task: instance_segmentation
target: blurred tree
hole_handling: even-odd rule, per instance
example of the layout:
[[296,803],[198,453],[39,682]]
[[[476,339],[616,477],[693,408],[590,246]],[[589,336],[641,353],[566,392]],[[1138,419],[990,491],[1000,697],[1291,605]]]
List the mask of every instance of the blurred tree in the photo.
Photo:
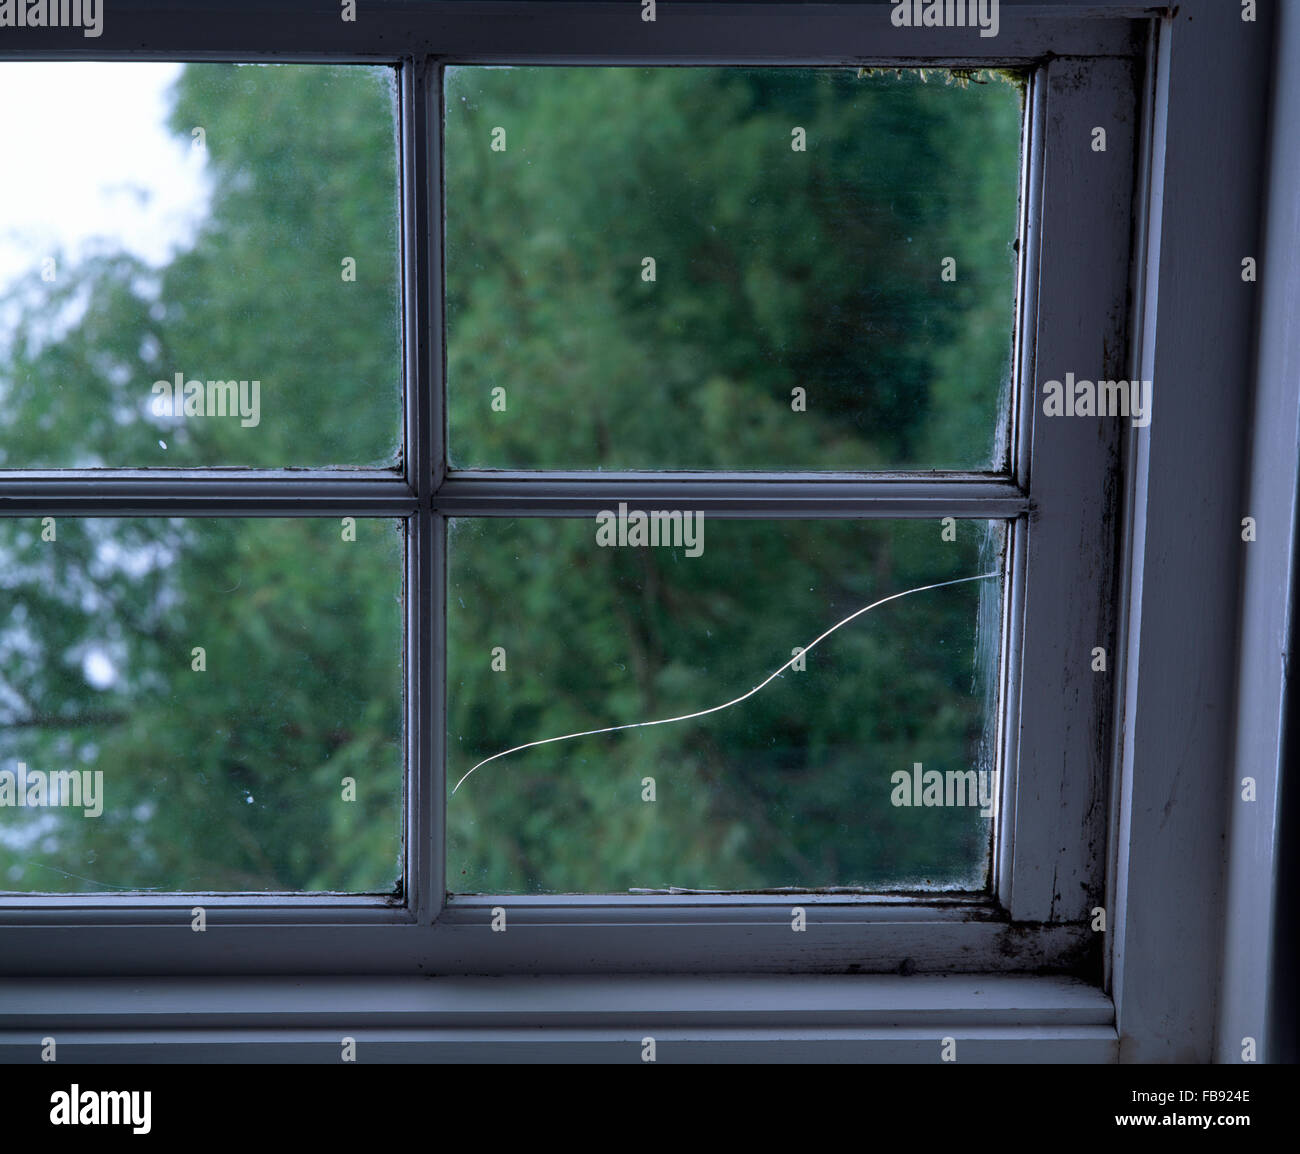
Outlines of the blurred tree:
[[[455,464],[518,468],[993,468],[1010,340],[1019,110],[1014,90],[783,70],[645,69],[491,69],[450,73],[446,151],[449,419]],[[351,543],[333,520],[59,519],[57,542],[42,542],[37,519],[0,520],[0,765],[104,770],[104,817],[0,810],[0,884],[20,889],[152,888],[390,890],[401,869],[401,540],[389,523],[360,521]],[[393,465],[399,460],[396,177],[391,84],[366,68],[187,66],[175,94],[174,131],[205,126],[213,185],[211,213],[194,246],[158,273],[123,255],[96,257],[49,285],[22,283],[8,301],[19,319],[0,346],[0,465]],[[483,767],[448,804],[450,888],[481,891],[983,883],[988,829],[970,812],[893,810],[887,799],[893,769],[971,769],[986,757],[997,630],[976,627],[998,596],[991,581],[916,596],[848,627],[749,703],[703,720],[542,747]],[[510,744],[712,706],[750,688],[835,621],[870,601],[910,586],[987,571],[1001,540],[983,524],[963,523],[949,544],[934,523],[709,521],[705,551],[597,549],[590,521],[455,521],[449,536],[449,779]],[[158,419],[148,411],[149,384],[174,374],[262,380],[262,422]],[[95,653],[115,671],[99,688],[86,670]],[[789,404],[796,384],[813,397],[806,414]],[[791,150],[791,125],[806,128],[807,153]],[[491,152],[492,127],[507,127],[507,151]],[[489,408],[494,386],[508,389],[506,413]],[[509,652],[506,671],[490,669],[495,644]],[[356,283],[339,276],[344,256],[357,260]],[[657,802],[641,801],[645,776],[656,778]],[[657,281],[640,279],[646,255],[656,257]],[[941,258],[956,260],[957,280],[940,279]],[[205,647],[206,672],[191,670],[193,647]],[[357,779],[356,802],[342,800],[343,778]]]

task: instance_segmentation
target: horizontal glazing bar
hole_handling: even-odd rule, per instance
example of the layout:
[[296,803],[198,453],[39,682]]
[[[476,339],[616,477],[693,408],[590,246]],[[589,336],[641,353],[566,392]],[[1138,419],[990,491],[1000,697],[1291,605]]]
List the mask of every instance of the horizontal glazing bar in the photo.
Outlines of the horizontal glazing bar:
[[622,60],[649,63],[685,58],[697,63],[778,59],[790,63],[840,62],[850,60],[942,60],[954,64],[1025,61],[1044,55],[1128,55],[1136,50],[1135,22],[1160,10],[1159,6],[1122,0],[1096,0],[1087,4],[1002,1],[995,26],[963,27],[900,27],[891,22],[892,4],[673,3],[670,18],[643,19],[641,3],[438,0],[416,5],[398,0],[365,0],[348,19],[348,7],[333,0],[232,0],[221,5],[184,0],[161,5],[143,0],[117,0],[91,6],[93,17],[74,27],[8,28],[0,42],[0,56],[99,57],[129,54],[133,60],[183,55],[189,60],[233,56],[304,60],[340,59],[393,60],[402,55],[429,54],[461,61],[551,60],[556,61]]
[[531,481],[482,474],[475,476],[460,475],[447,480],[434,495],[434,506],[446,515],[519,516],[589,516],[626,502],[631,506],[703,509],[716,515],[817,517],[852,516],[927,517],[948,515],[1003,519],[1022,515],[1032,507],[1029,497],[1007,481],[827,480],[758,479],[738,476],[646,476],[643,480],[590,474],[581,480],[559,479],[549,475]]
[[0,516],[27,516],[59,513],[90,515],[121,515],[160,512],[175,515],[295,514],[304,515],[339,512],[372,516],[404,516],[414,512],[418,500],[405,481],[397,476],[336,471],[298,475],[275,472],[240,473],[188,472],[181,476],[141,471],[63,471],[49,474],[23,473],[21,478],[0,476]]

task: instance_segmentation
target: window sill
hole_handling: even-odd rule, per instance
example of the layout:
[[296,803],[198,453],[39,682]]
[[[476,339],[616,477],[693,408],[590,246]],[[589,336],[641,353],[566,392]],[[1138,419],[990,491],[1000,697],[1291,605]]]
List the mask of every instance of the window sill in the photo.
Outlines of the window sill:
[[1072,978],[1016,976],[871,976],[731,977],[659,976],[427,978],[148,978],[7,980],[0,984],[0,1062],[38,1062],[43,1038],[56,1038],[59,1062],[339,1062],[341,1038],[355,1038],[357,1062],[640,1062],[644,1037],[655,1038],[657,1062],[939,1062],[941,1038],[954,1038],[960,1062],[1117,1062],[1119,1050],[1113,1003],[1104,992]]

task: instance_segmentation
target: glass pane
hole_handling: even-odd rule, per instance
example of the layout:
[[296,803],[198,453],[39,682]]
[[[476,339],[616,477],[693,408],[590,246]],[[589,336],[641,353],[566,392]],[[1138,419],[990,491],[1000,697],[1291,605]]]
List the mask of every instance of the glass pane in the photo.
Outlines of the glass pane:
[[[986,885],[990,856],[1003,524],[958,520],[947,535],[936,521],[709,521],[657,526],[659,546],[619,545],[636,540],[637,509],[602,519],[458,519],[451,522],[449,548],[448,877],[452,892],[508,893],[848,886],[875,889],[979,889]],[[909,593],[857,616],[814,645],[826,631],[882,598],[948,580],[960,583]]]
[[450,454],[457,467],[540,469],[1004,469],[1020,158],[1021,85],[1005,74],[950,75],[909,71],[859,75],[857,69],[454,67],[446,70],[446,320]]
[[396,92],[392,68],[355,66],[40,62],[0,67],[0,105],[22,112],[0,119],[5,175],[0,184],[0,468],[250,466],[395,466],[400,457],[401,395]]
[[0,520],[0,764],[0,889],[27,893],[161,890],[391,892],[402,873],[403,676],[403,543],[401,522],[359,519],[86,519]]

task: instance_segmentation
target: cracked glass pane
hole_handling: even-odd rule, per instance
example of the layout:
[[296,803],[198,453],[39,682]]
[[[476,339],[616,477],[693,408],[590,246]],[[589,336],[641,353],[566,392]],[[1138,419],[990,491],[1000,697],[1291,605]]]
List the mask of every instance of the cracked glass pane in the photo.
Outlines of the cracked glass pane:
[[971,520],[779,520],[649,517],[658,510],[614,508],[602,518],[456,519],[450,524],[448,612],[448,887],[452,892],[525,893],[856,887],[868,890],[977,890],[987,885],[996,794],[997,673],[1001,626],[1003,523]]

